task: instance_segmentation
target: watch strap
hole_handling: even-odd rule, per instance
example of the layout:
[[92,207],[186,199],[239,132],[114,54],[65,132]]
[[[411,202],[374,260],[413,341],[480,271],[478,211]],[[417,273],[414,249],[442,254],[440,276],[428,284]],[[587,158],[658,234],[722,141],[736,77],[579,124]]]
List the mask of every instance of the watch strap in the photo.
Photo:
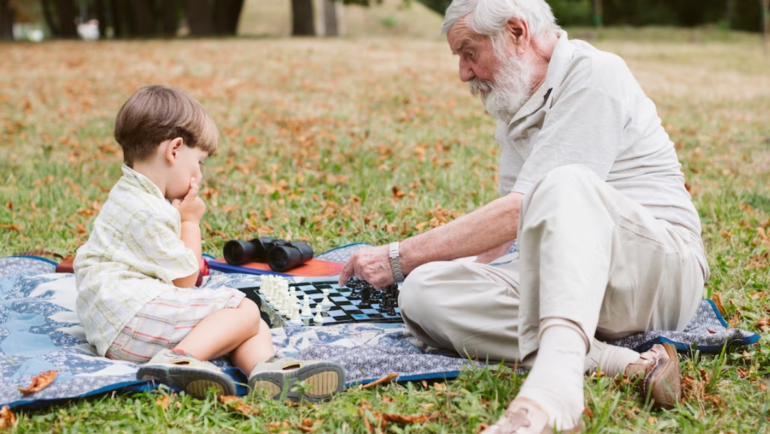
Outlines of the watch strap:
[[399,242],[394,242],[389,245],[389,258],[392,271],[394,279],[396,283],[400,283],[404,281],[404,276],[402,271],[400,262],[399,257]]

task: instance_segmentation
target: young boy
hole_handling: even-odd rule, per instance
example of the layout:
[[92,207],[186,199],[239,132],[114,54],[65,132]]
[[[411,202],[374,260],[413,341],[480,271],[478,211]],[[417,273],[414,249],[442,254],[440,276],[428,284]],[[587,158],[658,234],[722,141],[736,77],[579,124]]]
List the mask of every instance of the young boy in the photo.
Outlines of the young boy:
[[[200,397],[213,386],[220,395],[235,395],[234,381],[208,360],[229,354],[234,365],[249,374],[249,385],[254,389],[264,389],[274,398],[280,397],[283,389],[288,389],[288,399],[320,401],[343,389],[345,372],[337,363],[321,361],[301,361],[275,357],[269,328],[261,319],[258,306],[236,289],[193,289],[202,263],[200,221],[206,206],[197,195],[202,177],[201,163],[217,149],[218,133],[216,125],[197,101],[178,89],[155,85],[140,89],[123,105],[115,121],[115,137],[124,152],[123,175],[111,191],[94,224],[88,242],[78,249],[74,265],[78,289],[77,312],[85,328],[88,341],[96,347],[98,354],[111,358],[145,364],[136,375],[140,379],[154,379]],[[307,392],[292,391],[295,381],[304,381],[312,386]]]

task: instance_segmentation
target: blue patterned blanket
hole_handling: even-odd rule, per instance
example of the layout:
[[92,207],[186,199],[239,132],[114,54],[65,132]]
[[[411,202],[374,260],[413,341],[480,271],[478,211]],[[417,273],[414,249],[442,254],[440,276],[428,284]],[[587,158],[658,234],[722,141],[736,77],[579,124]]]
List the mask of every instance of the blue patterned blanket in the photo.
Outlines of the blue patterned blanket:
[[[32,257],[0,258],[0,406],[42,406],[54,401],[92,395],[113,390],[143,390],[153,388],[154,384],[134,379],[137,365],[98,357],[85,339],[84,332],[74,311],[76,295],[74,276],[70,274],[54,274],[54,262]],[[350,384],[369,382],[395,371],[402,380],[440,378],[452,378],[472,362],[452,354],[427,347],[411,335],[402,324],[350,324],[324,327],[295,327],[272,330],[274,344],[280,353],[303,359],[319,358],[337,361],[345,367]],[[680,350],[685,350],[695,345],[706,351],[719,351],[725,343],[746,345],[758,341],[759,335],[729,328],[710,302],[704,301],[696,317],[684,332],[647,332],[628,337],[615,344],[643,350],[660,341],[674,342]],[[29,385],[30,377],[48,370],[60,371],[55,382],[39,392],[24,397],[17,389]],[[204,285],[212,288],[235,285],[258,280],[258,276],[215,273]],[[355,250],[365,246],[357,245],[331,251],[318,258],[344,262]],[[224,358],[215,361],[241,383],[247,380],[241,371],[231,367]],[[238,392],[245,394],[247,389],[241,388]]]

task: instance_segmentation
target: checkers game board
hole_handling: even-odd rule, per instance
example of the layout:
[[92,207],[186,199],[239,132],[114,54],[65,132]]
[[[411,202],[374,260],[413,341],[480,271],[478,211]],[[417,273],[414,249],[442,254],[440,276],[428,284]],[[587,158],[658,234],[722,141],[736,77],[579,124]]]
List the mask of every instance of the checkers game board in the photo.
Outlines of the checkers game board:
[[[314,322],[312,317],[302,317],[302,324],[308,326],[314,326],[351,323],[374,322],[386,323],[393,322],[402,322],[399,307],[395,307],[396,315],[390,315],[386,313],[386,309],[382,309],[378,300],[373,298],[370,302],[372,308],[366,309],[359,308],[360,299],[351,300],[347,297],[351,295],[352,290],[347,287],[340,287],[336,281],[320,280],[316,281],[305,281],[297,283],[289,283],[289,287],[295,287],[298,299],[302,302],[304,295],[307,295],[314,317],[316,312],[316,305],[323,300],[323,289],[329,289],[329,300],[333,303],[321,313],[325,321],[321,324]],[[276,308],[269,303],[264,296],[259,293],[259,284],[246,287],[238,288],[253,300],[257,297],[261,299],[261,309],[269,318],[273,328],[290,326],[289,318],[279,313]]]

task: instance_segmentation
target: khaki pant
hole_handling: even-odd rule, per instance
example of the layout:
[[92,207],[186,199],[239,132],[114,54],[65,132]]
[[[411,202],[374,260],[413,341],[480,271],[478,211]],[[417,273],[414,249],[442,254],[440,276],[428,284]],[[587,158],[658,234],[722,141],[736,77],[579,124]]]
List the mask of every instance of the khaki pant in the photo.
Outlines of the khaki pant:
[[[521,361],[538,349],[540,320],[551,317],[562,318],[575,322],[588,336],[608,340],[647,330],[683,330],[695,313],[703,296],[704,275],[708,273],[700,238],[685,229],[654,218],[648,210],[623,195],[582,166],[565,166],[549,172],[523,200],[519,225],[519,253],[503,257],[491,265],[462,262],[433,262],[414,269],[404,283],[398,300],[405,323],[414,334],[431,347],[453,349],[462,355],[485,360]],[[601,351],[602,345],[594,341],[590,352]]]

